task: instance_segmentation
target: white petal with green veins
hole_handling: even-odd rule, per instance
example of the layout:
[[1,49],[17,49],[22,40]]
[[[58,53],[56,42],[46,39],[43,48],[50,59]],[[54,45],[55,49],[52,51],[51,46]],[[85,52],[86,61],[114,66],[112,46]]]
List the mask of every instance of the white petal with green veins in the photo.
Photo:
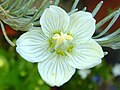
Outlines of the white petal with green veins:
[[87,42],[82,44],[78,44],[80,45],[74,47],[71,55],[70,53],[69,56],[68,63],[72,66],[79,69],[85,69],[93,67],[101,63],[101,59],[104,55],[104,54],[100,45],[95,42],[97,41],[95,41],[92,39]]
[[34,30],[30,31],[26,33],[25,33],[22,35],[20,37],[17,41],[16,43],[17,45],[16,49],[19,54],[28,61],[31,62],[37,62],[45,60],[45,58],[49,57],[51,53],[50,54],[50,50],[48,50],[49,46],[49,42],[47,37],[43,34],[42,30]]
[[42,16],[41,17],[40,22],[42,29],[45,34],[45,35],[50,36],[51,36],[56,33],[63,32],[64,32],[68,29],[69,21],[69,16],[68,15],[62,8],[55,6],[51,5],[53,6],[49,6],[51,7],[46,9],[45,10]]
[[80,11],[75,13],[71,15],[70,16],[70,21],[69,30],[70,34],[72,34],[75,41],[81,43],[82,43],[90,39],[94,33],[95,31],[95,19],[93,18],[91,13],[82,11]]
[[62,56],[58,56],[56,55],[54,57],[54,55],[52,56],[48,58],[46,58],[48,59],[42,62],[39,62],[38,65],[38,69],[41,76],[43,80],[51,86],[60,86],[67,82],[72,76],[75,72],[75,68],[71,67],[68,63],[67,64],[66,57]]

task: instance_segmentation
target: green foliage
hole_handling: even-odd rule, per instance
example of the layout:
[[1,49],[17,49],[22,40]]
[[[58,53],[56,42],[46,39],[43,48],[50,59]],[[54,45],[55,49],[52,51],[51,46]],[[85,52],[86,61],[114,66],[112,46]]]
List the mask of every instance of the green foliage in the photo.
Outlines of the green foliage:
[[[108,83],[113,82],[113,77],[111,73],[111,67],[112,69],[111,65],[107,66],[105,61],[103,59],[102,65],[101,63],[98,67],[97,65],[96,67],[91,69],[91,73],[92,74],[88,75],[88,77],[84,79],[80,79],[82,78],[78,75],[77,71],[76,73],[70,81],[66,84],[61,87],[62,90],[102,90],[99,88],[103,86],[101,85],[104,85],[104,83],[110,84]],[[95,79],[96,76],[96,81]],[[105,90],[104,87],[103,89]]]
[[30,63],[26,61],[17,54],[16,53],[15,51],[14,53],[14,48],[11,48],[7,51],[6,51],[2,49],[0,49],[0,90],[50,90],[50,87],[45,84],[40,77],[40,76],[37,69],[37,65],[35,64]]

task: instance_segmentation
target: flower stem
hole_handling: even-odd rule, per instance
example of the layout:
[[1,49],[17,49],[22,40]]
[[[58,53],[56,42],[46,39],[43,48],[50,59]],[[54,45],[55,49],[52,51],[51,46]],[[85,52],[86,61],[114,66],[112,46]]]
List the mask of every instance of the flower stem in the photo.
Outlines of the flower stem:
[[29,24],[40,17],[45,8],[50,5],[50,0],[44,0],[42,4],[38,10],[32,18],[25,26]]
[[72,10],[76,9],[76,8],[78,4],[79,0],[75,0],[73,5],[71,9]]
[[51,87],[51,90],[59,90],[59,88],[57,87]]
[[109,24],[105,29],[106,30],[102,30],[104,31],[102,32],[93,38],[98,38],[104,35],[112,26],[118,18],[120,14],[120,9],[119,11],[113,18]]
[[16,46],[15,45],[8,37],[5,31],[4,25],[3,24],[1,20],[0,22],[3,34],[8,43],[12,46]]
[[99,28],[108,21],[115,15],[116,15],[116,13],[120,12],[117,10],[111,13],[111,14],[107,16],[96,24],[96,30],[98,30],[98,28]]
[[85,7],[81,10],[84,11],[88,10],[87,9],[87,7]]
[[92,13],[93,17],[95,16],[101,7],[103,3],[103,1],[102,1],[99,3],[98,4],[95,8]]
[[55,0],[54,3],[56,5],[58,5],[60,1],[61,0]]

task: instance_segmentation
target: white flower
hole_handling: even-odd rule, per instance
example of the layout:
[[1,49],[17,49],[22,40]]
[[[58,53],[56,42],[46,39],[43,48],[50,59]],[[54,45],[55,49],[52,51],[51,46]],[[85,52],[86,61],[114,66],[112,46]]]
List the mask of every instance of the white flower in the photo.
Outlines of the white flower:
[[114,64],[116,65],[112,68],[112,72],[115,77],[118,76],[120,76],[120,64],[116,63],[118,64]]
[[78,70],[78,73],[82,79],[85,79],[91,72],[91,70],[89,69],[81,69],[83,70]]
[[104,54],[100,45],[96,43],[96,41],[91,38],[92,36],[95,31],[95,20],[89,12],[79,11],[69,16],[64,10],[57,6],[51,5],[50,8],[45,9],[45,10],[42,15],[40,20],[41,28],[43,29],[37,28],[36,29],[38,30],[32,30],[20,36],[20,37],[17,41],[17,47],[16,49],[19,54],[28,61],[31,62],[38,62],[38,69],[41,76],[44,81],[51,86],[60,86],[62,85],[70,79],[75,72],[75,69],[85,69],[93,67],[101,63],[101,59],[104,55]]

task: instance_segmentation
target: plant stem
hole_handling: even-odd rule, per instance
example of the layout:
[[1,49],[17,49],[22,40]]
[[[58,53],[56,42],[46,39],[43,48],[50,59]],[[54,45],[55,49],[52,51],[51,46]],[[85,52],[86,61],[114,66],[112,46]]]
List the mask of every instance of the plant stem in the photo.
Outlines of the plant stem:
[[51,90],[59,90],[59,88],[57,87],[51,87]]

